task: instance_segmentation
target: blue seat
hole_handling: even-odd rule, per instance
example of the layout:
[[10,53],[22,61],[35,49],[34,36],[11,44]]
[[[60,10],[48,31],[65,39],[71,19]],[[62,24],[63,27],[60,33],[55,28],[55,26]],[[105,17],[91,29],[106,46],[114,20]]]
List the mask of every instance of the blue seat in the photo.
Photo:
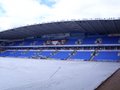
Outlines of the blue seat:
[[94,60],[99,61],[116,61],[120,60],[120,56],[118,56],[118,52],[116,51],[101,51],[97,53],[99,54],[95,56],[94,59]]
[[54,55],[49,58],[51,58],[64,60],[67,59],[71,52],[72,51],[60,51],[58,52]]
[[93,51],[77,51],[79,52],[75,52],[77,53],[70,58],[72,59],[85,60],[89,60],[91,56],[92,52]]

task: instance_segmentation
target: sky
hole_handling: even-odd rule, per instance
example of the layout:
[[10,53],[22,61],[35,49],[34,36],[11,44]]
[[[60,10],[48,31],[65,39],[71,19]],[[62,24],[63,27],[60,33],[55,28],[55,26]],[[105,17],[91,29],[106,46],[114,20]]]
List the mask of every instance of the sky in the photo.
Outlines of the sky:
[[75,20],[84,19],[107,18],[119,18],[120,16],[120,0],[0,0],[0,31],[2,31],[13,28],[18,27],[35,24],[42,23],[57,21],[68,20]]

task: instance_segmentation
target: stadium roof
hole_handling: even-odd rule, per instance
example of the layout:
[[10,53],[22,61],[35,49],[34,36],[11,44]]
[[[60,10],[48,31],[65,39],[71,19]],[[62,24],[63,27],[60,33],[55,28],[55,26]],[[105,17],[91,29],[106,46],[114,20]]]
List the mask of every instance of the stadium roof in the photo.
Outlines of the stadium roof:
[[83,20],[69,21],[53,22],[49,23],[45,23],[33,25],[26,26],[12,29],[6,31],[0,32],[0,39],[22,39],[24,38],[38,36],[48,34],[62,33],[77,32],[83,33],[96,34],[120,34],[120,20],[118,19],[114,19],[116,20]]

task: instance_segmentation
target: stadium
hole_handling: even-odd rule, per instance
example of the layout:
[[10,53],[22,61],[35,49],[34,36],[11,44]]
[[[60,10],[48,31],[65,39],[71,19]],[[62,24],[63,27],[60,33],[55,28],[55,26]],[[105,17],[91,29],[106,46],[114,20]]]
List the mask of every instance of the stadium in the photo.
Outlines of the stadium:
[[38,24],[25,26],[11,29],[6,31],[0,32],[0,73],[1,71],[0,77],[1,81],[0,82],[0,90],[120,90],[120,85],[119,87],[120,79],[120,19],[97,19],[95,20],[78,20],[64,21],[45,23]]

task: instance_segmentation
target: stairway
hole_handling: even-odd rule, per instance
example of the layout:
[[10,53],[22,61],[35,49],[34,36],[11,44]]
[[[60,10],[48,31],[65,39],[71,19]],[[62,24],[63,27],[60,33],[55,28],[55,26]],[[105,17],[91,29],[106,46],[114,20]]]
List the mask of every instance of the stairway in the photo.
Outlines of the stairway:
[[77,50],[74,50],[74,51],[70,53],[70,54],[67,58],[66,60],[70,59],[70,58],[76,54]]
[[98,50],[94,50],[93,53],[92,53],[90,58],[89,61],[94,61],[94,57],[98,54]]

